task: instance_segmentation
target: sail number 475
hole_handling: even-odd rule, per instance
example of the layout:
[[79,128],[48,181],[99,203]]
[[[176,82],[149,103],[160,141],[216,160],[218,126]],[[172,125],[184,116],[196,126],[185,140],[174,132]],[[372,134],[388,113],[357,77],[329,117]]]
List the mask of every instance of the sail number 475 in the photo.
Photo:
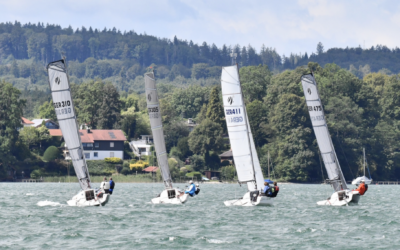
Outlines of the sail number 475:
[[317,106],[308,106],[308,110],[311,111],[322,111],[322,109],[321,105]]

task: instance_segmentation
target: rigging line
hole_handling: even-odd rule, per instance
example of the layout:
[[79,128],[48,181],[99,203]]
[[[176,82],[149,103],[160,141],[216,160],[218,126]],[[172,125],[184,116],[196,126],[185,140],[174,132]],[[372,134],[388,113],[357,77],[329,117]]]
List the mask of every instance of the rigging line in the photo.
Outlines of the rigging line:
[[371,180],[372,179],[369,168],[367,160],[367,158],[365,158],[366,164],[368,171],[370,179]]
[[339,143],[339,144],[342,150],[344,156],[349,168],[353,179],[354,179],[354,175],[352,171],[349,163],[346,156],[342,146],[340,142],[340,138],[338,137],[337,136]]

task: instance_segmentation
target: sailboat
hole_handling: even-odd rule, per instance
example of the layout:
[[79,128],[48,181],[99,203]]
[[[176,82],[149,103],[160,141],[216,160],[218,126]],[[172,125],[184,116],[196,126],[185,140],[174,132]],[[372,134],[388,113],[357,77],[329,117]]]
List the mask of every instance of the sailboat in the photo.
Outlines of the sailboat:
[[317,202],[318,205],[323,205],[342,206],[347,205],[350,203],[358,203],[360,196],[358,191],[349,190],[346,184],[346,181],[341,170],[340,166],[328,129],[320,97],[318,91],[315,79],[312,73],[301,76],[301,81],[312,124],[314,131],[325,167],[328,174],[328,181],[334,189],[334,193],[326,200]]
[[355,179],[352,181],[352,185],[357,185],[357,186],[362,182],[360,181],[364,181],[366,185],[371,184],[372,180],[371,175],[370,178],[366,177],[365,171],[366,169],[366,163],[365,148],[363,148],[363,159],[364,171],[364,175]]
[[247,114],[240,82],[238,69],[237,65],[222,68],[221,82],[224,110],[231,147],[237,173],[239,185],[246,184],[248,190],[242,198],[233,200],[224,201],[225,206],[246,206],[269,205],[273,204],[273,199],[264,195],[263,191],[264,187],[264,179],[255,147]]
[[162,123],[160,106],[157,92],[154,74],[155,73],[151,72],[145,74],[145,87],[148,111],[155,149],[158,163],[165,187],[165,188],[157,197],[152,199],[151,202],[154,204],[181,204],[186,202],[188,198],[188,194],[185,194],[177,188],[173,188],[172,183],[172,179],[170,173],[168,162],[168,157],[166,149]]
[[65,59],[49,63],[47,69],[49,79],[49,83],[56,115],[57,115],[58,122],[71,158],[81,189],[71,200],[67,201],[68,205],[73,206],[96,206],[105,205],[109,200],[109,194],[105,194],[102,190],[92,188],[89,174],[79,133],[70,87],[67,70]]

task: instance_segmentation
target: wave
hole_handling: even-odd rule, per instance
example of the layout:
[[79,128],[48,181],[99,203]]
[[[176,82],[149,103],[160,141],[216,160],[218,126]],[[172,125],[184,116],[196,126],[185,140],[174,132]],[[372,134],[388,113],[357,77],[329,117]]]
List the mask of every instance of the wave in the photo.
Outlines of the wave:
[[39,206],[64,206],[58,202],[47,201],[47,200],[45,201],[40,201],[36,204]]

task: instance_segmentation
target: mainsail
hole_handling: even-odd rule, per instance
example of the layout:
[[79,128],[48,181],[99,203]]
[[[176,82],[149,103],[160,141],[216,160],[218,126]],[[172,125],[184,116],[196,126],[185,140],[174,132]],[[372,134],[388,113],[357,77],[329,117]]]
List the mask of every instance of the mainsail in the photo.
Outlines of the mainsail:
[[326,170],[328,174],[329,180],[335,190],[338,191],[347,189],[347,185],[340,167],[337,157],[328,129],[321,100],[318,91],[316,82],[313,74],[302,75],[301,80],[303,89],[311,120],[315,135],[316,136],[319,148]]
[[48,64],[47,68],[51,93],[55,110],[60,128],[69,151],[70,156],[72,160],[73,166],[81,187],[83,190],[90,189],[91,185],[88,170],[83,152],[83,149],[76,119],[67,72],[66,65],[64,60],[59,60]]
[[264,186],[264,180],[254,143],[243,98],[237,66],[222,67],[221,83],[224,109],[229,137],[239,183],[247,183],[248,190],[262,190]]
[[153,137],[154,144],[157,157],[158,165],[160,169],[164,182],[166,188],[172,188],[172,181],[168,164],[168,157],[165,144],[165,140],[163,131],[161,113],[157,91],[156,86],[155,80],[154,73],[145,73],[145,89],[146,93],[147,105]]

